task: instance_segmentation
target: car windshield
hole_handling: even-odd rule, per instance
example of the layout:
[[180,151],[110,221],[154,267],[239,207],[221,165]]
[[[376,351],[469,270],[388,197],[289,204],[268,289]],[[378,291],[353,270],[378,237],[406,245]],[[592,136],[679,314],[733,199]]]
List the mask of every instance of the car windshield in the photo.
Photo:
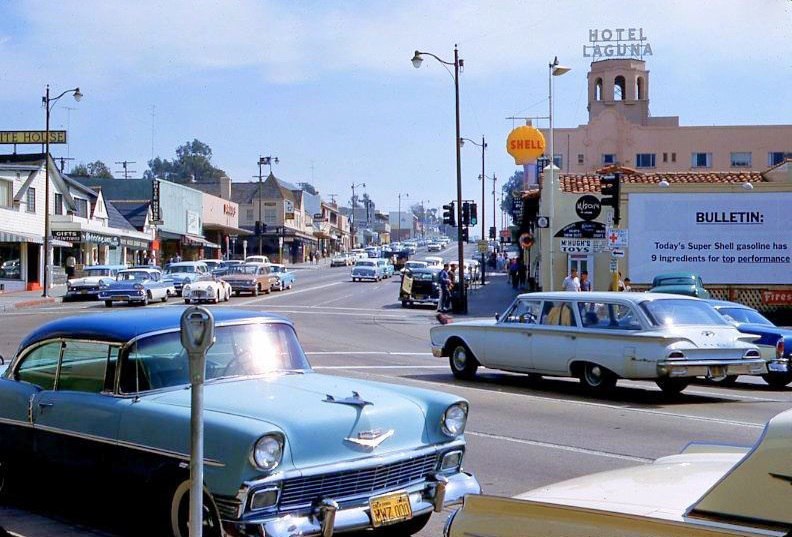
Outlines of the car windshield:
[[258,266],[254,265],[236,265],[238,266],[233,266],[229,268],[229,274],[244,274],[253,275],[257,273]]
[[151,279],[152,275],[148,272],[144,271],[125,271],[123,272],[119,272],[117,276],[117,281],[135,281]]
[[183,265],[179,266],[171,266],[167,268],[166,272],[167,274],[180,273],[193,273],[197,272],[196,266],[191,265]]
[[84,271],[84,277],[92,277],[111,276],[111,270],[106,268],[85,268]]
[[376,263],[372,261],[359,261],[357,264],[357,266],[369,266],[369,267],[377,265],[376,264]]
[[271,266],[271,272],[276,273],[282,273],[286,272],[286,268],[281,266],[273,266],[275,265]]
[[728,325],[725,319],[720,315],[708,304],[695,300],[662,299],[658,300],[646,301],[641,304],[655,326],[714,325]]
[[[291,326],[280,323],[257,323],[215,327],[215,342],[208,350],[206,358],[206,381],[290,372],[302,372],[310,370],[310,365],[299,344]],[[179,331],[140,338],[132,345],[121,369],[120,390],[124,393],[132,393],[190,384],[188,357],[181,343]]]
[[413,272],[412,275],[413,279],[421,281],[428,281],[437,280],[436,273],[428,272],[420,271],[422,272]]
[[769,326],[775,326],[773,323],[758,312],[754,310],[746,308],[731,307],[724,307],[717,310],[723,317],[732,322],[739,323],[747,323],[764,325]]

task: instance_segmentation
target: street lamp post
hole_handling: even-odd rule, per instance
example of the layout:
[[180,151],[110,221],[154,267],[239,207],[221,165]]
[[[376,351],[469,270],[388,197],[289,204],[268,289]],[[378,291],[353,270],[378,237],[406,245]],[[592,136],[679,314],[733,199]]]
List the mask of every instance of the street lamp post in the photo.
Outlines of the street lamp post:
[[497,179],[494,172],[492,177],[493,187],[492,194],[493,208],[493,212],[492,216],[493,220],[493,227],[494,233],[493,240],[497,241],[497,237],[496,214],[496,183]]
[[263,254],[262,246],[263,236],[262,203],[262,177],[263,179],[262,167],[265,165],[269,166],[269,171],[272,175],[272,167],[273,161],[275,164],[279,163],[278,157],[267,156],[265,157],[260,156],[258,163],[259,171],[258,176],[258,220],[259,224],[258,235],[258,256]]
[[352,196],[351,202],[352,208],[350,224],[351,244],[351,248],[355,248],[355,225],[356,223],[355,210],[357,203],[357,199],[355,193],[355,188],[360,187],[366,188],[366,183],[361,183],[355,184],[351,184]]
[[42,97],[42,104],[44,105],[46,113],[45,130],[45,192],[44,215],[44,261],[43,286],[42,297],[48,297],[50,281],[49,275],[50,253],[50,222],[49,209],[50,187],[50,168],[49,164],[50,156],[50,116],[52,107],[56,101],[68,93],[72,93],[75,100],[79,102],[83,95],[80,91],[79,87],[62,92],[57,97],[51,98],[49,85],[47,83],[45,96]]
[[422,55],[427,55],[432,57],[442,64],[448,66],[454,66],[453,76],[455,89],[455,118],[456,128],[455,139],[456,157],[457,223],[458,262],[461,285],[460,290],[460,306],[461,312],[466,314],[468,309],[467,298],[467,291],[464,284],[464,244],[462,238],[462,190],[461,167],[461,148],[459,142],[461,137],[460,128],[459,69],[464,66],[464,60],[459,59],[458,46],[454,46],[454,62],[448,62],[441,59],[433,53],[416,51],[411,61],[416,69],[420,67],[423,60]]
[[559,65],[558,59],[556,56],[553,61],[549,63],[548,84],[549,82],[549,163],[545,170],[549,172],[549,181],[550,193],[549,200],[550,204],[549,211],[550,227],[548,228],[550,240],[550,291],[554,291],[554,258],[555,250],[554,245],[553,230],[555,226],[554,217],[555,208],[554,203],[555,179],[555,170],[559,169],[555,166],[554,149],[553,96],[553,77],[562,75],[570,71],[571,68]]
[[409,198],[409,194],[407,193],[401,194],[403,193],[398,193],[398,202],[397,225],[397,242],[401,242],[400,232],[401,230],[401,200],[402,196]]

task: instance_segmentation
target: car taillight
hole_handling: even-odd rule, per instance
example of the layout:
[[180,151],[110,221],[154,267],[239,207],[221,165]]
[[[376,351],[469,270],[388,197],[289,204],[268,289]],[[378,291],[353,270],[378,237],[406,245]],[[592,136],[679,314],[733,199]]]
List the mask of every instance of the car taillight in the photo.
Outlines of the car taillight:
[[669,353],[668,358],[671,359],[684,359],[685,357],[684,353],[680,351],[673,351]]
[[760,358],[761,356],[758,350],[752,349],[748,350],[744,353],[744,358]]
[[785,348],[783,339],[779,339],[776,344],[776,358],[781,358],[783,357]]

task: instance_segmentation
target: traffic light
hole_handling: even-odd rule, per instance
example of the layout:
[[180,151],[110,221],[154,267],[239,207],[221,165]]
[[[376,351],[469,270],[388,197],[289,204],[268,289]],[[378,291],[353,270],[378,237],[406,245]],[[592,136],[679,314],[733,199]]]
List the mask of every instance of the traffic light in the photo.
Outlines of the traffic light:
[[600,177],[601,195],[602,195],[601,204],[604,206],[608,206],[613,207],[614,211],[613,216],[613,221],[615,225],[618,225],[620,220],[620,176],[619,172],[614,174]]
[[255,221],[255,235],[258,236],[262,234],[261,223],[262,225],[261,221]]
[[462,209],[462,225],[466,226],[470,225],[470,203],[468,202],[463,202]]
[[449,204],[443,205],[443,224],[454,227],[456,226],[456,223],[454,209],[454,204],[453,202]]
[[492,225],[489,229],[489,238],[491,239],[495,239],[496,237],[496,228],[493,226]]
[[465,243],[469,242],[469,231],[468,227],[463,227],[462,230],[462,242]]
[[474,226],[478,224],[477,215],[477,204],[475,203],[471,203],[470,206],[470,225]]
[[268,230],[267,224],[266,223],[262,223],[261,226],[261,232],[262,234],[266,234]]

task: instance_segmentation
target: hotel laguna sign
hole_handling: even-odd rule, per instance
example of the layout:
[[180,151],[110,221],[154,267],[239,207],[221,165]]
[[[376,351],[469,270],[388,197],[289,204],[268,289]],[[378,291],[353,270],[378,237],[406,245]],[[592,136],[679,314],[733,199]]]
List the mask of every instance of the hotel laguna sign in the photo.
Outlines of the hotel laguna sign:
[[653,55],[652,49],[645,36],[643,28],[616,28],[606,29],[589,29],[589,44],[583,45],[583,57],[591,58],[595,61],[611,58],[640,58]]

